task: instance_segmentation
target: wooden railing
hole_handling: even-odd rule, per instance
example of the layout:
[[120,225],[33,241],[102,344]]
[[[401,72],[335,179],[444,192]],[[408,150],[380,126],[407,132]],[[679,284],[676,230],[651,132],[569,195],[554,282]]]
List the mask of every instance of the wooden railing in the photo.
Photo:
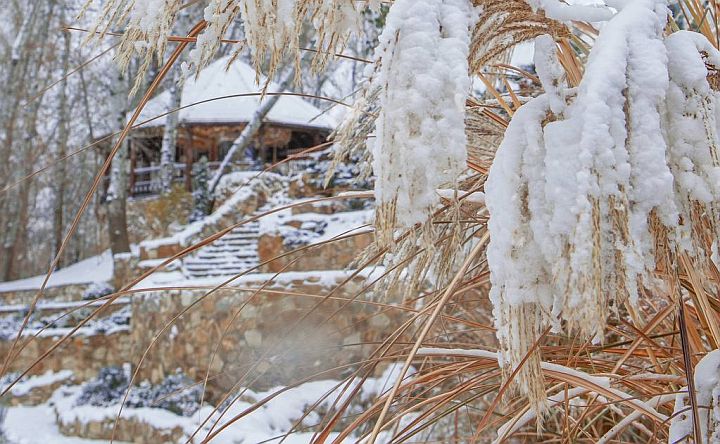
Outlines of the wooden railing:
[[[146,196],[160,194],[162,187],[160,178],[161,170],[160,165],[151,165],[153,166],[135,168],[130,183],[130,193],[134,196]],[[186,164],[176,162],[173,166],[174,170],[173,177],[173,183],[184,183],[188,191],[191,191],[191,178],[186,175],[188,169]],[[236,171],[251,170],[255,165],[245,161],[231,163],[231,170]],[[208,162],[208,168],[210,172],[214,172],[220,166],[221,162]]]

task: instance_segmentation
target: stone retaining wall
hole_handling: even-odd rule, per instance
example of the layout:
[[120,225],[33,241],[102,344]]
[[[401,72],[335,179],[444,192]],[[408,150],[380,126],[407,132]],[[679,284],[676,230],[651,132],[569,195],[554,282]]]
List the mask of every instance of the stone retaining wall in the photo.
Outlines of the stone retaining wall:
[[[209,373],[208,390],[211,400],[216,400],[238,383],[256,389],[263,389],[314,375],[332,368],[361,360],[402,321],[398,312],[380,313],[375,306],[344,300],[322,300],[311,296],[329,294],[329,287],[319,282],[296,281],[285,285],[266,288],[264,293],[255,294],[237,289],[221,290],[201,300],[206,292],[186,290],[147,295],[142,302],[134,305],[133,322],[143,318],[144,328],[132,330],[133,356],[139,356],[149,346],[156,335],[174,316],[180,316],[176,323],[168,327],[152,347],[140,371],[140,378],[158,382],[168,373],[180,369],[195,380],[202,380]],[[345,298],[353,296],[363,285],[356,280],[332,296]],[[322,377],[340,376],[340,370]]]
[[258,243],[258,254],[260,264],[269,261],[260,268],[260,272],[302,271],[323,270],[329,267],[336,269],[347,269],[351,264],[366,247],[372,243],[374,234],[370,233],[365,233],[338,240],[333,240],[327,243],[314,246],[301,252],[283,255],[296,248],[287,248],[284,244],[284,238],[279,234],[275,235],[267,234],[260,236]]
[[[31,371],[30,375],[38,375],[49,371],[72,370],[76,379],[81,381],[94,377],[101,368],[112,366],[120,366],[131,360],[131,336],[129,332],[120,332],[109,335],[81,336],[70,338],[58,349],[38,363]],[[37,338],[23,338],[19,344],[24,347],[19,355],[10,360],[9,372],[23,371],[33,364],[43,353],[51,348],[59,339],[54,337],[39,337]],[[9,353],[13,338],[9,341],[0,341],[0,356],[4,358]]]
[[[65,285],[46,288],[43,293],[42,301],[64,302],[77,301],[82,299],[83,294],[90,284],[76,284],[72,285]],[[5,292],[0,292],[0,305],[7,305],[30,304],[38,292],[37,288],[36,289],[20,290]]]
[[115,419],[108,419],[101,422],[95,421],[84,422],[79,420],[67,423],[57,420],[59,431],[65,436],[77,436],[86,439],[105,440],[109,442],[113,435],[113,430],[116,426],[114,437],[114,442],[130,442],[138,444],[171,444],[180,443],[185,431],[180,427],[165,429],[157,428],[152,425],[134,418],[121,417],[117,422],[117,428]]
[[[138,382],[147,379],[156,383],[179,368],[194,380],[203,380],[209,370],[208,388],[211,399],[215,399],[242,379],[242,385],[254,388],[266,388],[316,374],[334,367],[360,361],[404,319],[401,311],[381,313],[376,306],[346,299],[356,295],[364,285],[364,279],[358,278],[331,295],[334,299],[322,300],[346,275],[336,273],[335,277],[323,272],[279,276],[280,282],[264,288],[260,294],[252,290],[261,288],[267,276],[259,277],[256,282],[244,281],[241,288],[224,289],[202,298],[209,290],[179,290],[155,292],[133,298],[130,331],[104,335],[74,337],[35,366],[30,373],[34,375],[49,371],[72,370],[78,382],[94,377],[101,368],[129,363],[135,368],[148,347],[151,347],[140,369]],[[58,338],[40,337],[35,339],[25,338],[21,341],[25,347],[20,355],[11,361],[10,371],[23,371],[55,343]],[[0,342],[0,356],[7,356],[12,341]],[[326,377],[338,376],[339,371],[322,375]],[[167,324],[177,317],[172,325]]]

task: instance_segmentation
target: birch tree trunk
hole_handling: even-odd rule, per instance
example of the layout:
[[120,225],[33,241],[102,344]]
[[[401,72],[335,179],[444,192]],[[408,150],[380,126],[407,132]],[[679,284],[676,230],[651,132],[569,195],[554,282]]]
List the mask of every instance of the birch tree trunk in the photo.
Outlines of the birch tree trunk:
[[[161,184],[161,193],[166,194],[171,191],[174,174],[174,166],[176,154],[177,138],[177,130],[179,122],[179,111],[171,112],[181,106],[182,88],[180,84],[182,77],[181,60],[178,60],[173,68],[169,93],[168,107],[167,111],[171,113],[166,116],[165,126],[163,136],[161,148],[160,180]],[[189,20],[187,9],[183,9],[179,12],[177,21],[178,29],[178,35],[183,35],[187,30],[188,18]]]
[[[128,173],[128,144],[127,139],[111,162],[110,182],[107,194],[107,208],[108,230],[111,250],[113,254],[117,254],[130,252],[130,245],[127,227],[127,215],[126,211],[127,201]],[[116,89],[111,93],[117,110],[117,122],[116,127],[120,130],[125,127],[128,108],[128,95],[129,87],[128,80],[118,71]]]
[[[174,167],[176,151],[177,133],[177,129],[179,121],[179,112],[172,112],[166,116],[166,121],[162,140],[161,151],[160,176],[161,188],[161,193],[166,194],[171,191],[174,174]],[[173,72],[171,80],[172,84],[169,90],[168,112],[181,106],[182,87],[178,84],[181,80],[182,72],[179,64],[173,67]]]

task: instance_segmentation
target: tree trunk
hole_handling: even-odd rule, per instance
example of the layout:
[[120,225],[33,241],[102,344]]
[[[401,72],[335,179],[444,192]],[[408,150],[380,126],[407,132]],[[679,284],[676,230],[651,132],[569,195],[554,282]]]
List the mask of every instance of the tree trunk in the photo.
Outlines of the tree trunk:
[[[37,95],[47,79],[39,76],[48,74],[42,66],[50,60],[46,55],[49,45],[27,45],[26,37],[46,41],[54,15],[56,2],[51,0],[38,5],[39,10],[30,10],[36,17],[24,22],[12,50],[13,67],[18,70],[13,73],[18,90],[13,92],[13,98],[18,105],[22,100]],[[4,261],[0,270],[2,280],[9,280],[15,278],[18,271],[23,269],[25,265],[31,190],[33,183],[29,180],[23,180],[17,188],[17,193],[4,196],[6,200],[3,210],[4,221],[3,226],[3,251]],[[3,165],[10,183],[14,178],[23,178],[32,172],[34,163],[40,151],[37,123],[38,114],[42,101],[37,99],[3,116],[8,119],[6,125],[12,133],[16,129],[23,136],[9,135],[10,143],[4,147],[13,153],[17,156],[9,156],[7,164]],[[34,18],[40,17],[39,21]]]
[[[63,77],[59,94],[58,110],[59,122],[58,137],[56,155],[59,164],[56,170],[56,174],[54,184],[56,188],[53,213],[53,236],[54,240],[53,245],[53,256],[57,256],[60,250],[64,233],[64,207],[66,183],[66,164],[67,160],[61,160],[66,155],[69,136],[69,114],[67,92],[67,81],[66,77],[69,71],[69,66],[71,37],[68,31],[63,32],[64,45],[62,57],[62,73]],[[60,16],[63,22],[65,19],[65,8],[64,6]],[[62,266],[62,259],[58,263],[58,267]]]
[[[171,191],[174,174],[174,166],[176,154],[177,138],[177,133],[180,111],[172,112],[181,106],[182,90],[182,73],[181,62],[179,59],[173,68],[172,76],[170,80],[169,99],[167,107],[167,111],[171,113],[166,116],[166,120],[161,148],[160,178],[161,184],[161,193],[166,194]],[[177,34],[182,36],[187,30],[188,14],[187,9],[183,9],[178,13],[177,26]]]
[[[176,150],[177,134],[177,129],[179,121],[179,112],[173,112],[166,116],[166,122],[162,141],[161,152],[160,177],[161,185],[161,193],[166,194],[171,191],[174,174],[174,166]],[[173,68],[173,74],[171,80],[172,84],[169,90],[168,112],[174,110],[181,106],[182,87],[178,84],[181,80],[182,72],[180,64],[178,62]]]
[[[128,145],[127,139],[111,162],[110,182],[107,194],[107,215],[110,246],[113,254],[117,254],[130,252],[130,245],[127,227],[127,218],[126,209],[128,178]],[[128,84],[122,73],[118,73],[118,87],[112,94],[117,110],[117,127],[120,131],[125,126],[128,109]]]
[[[238,152],[242,153],[249,145],[256,135],[261,126],[264,119],[280,98],[280,95],[272,95],[265,98],[258,109],[256,110],[251,119],[241,133],[235,140],[222,161],[209,186],[209,195],[213,196],[215,190],[220,180],[229,164]],[[286,73],[279,86],[278,92],[282,92],[292,83],[295,73],[295,69],[293,68]]]

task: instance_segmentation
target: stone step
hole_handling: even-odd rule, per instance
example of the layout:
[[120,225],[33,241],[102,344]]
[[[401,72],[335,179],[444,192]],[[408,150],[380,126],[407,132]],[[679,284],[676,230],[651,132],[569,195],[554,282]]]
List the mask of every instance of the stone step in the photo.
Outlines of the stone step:
[[196,279],[211,278],[221,277],[230,278],[234,276],[240,275],[248,270],[242,270],[235,272],[228,272],[206,273],[195,273],[191,276]]
[[233,233],[225,235],[218,239],[218,241],[223,241],[243,239],[256,239],[259,235],[259,231],[254,232]]
[[232,248],[234,249],[222,250],[218,250],[202,251],[193,257],[200,258],[211,258],[234,257],[253,257],[257,256],[257,248]]
[[221,265],[229,263],[235,263],[258,262],[256,256],[236,256],[229,258],[225,257],[219,258],[207,257],[209,258],[195,258],[191,260],[186,261],[185,265],[195,266],[212,265]]
[[258,242],[260,226],[259,221],[253,221],[245,224],[228,233],[211,244],[201,249],[193,256],[183,262],[184,272],[191,277],[197,278],[221,276],[230,276],[242,273],[259,265],[258,256]]
[[199,265],[189,265],[185,267],[186,271],[194,273],[197,272],[220,271],[224,271],[247,270],[253,268],[259,265],[258,263],[252,263],[249,262],[245,263],[230,263],[222,265],[209,265],[205,266]]
[[207,248],[200,250],[197,254],[197,256],[214,256],[233,255],[237,253],[244,255],[247,254],[257,254],[257,246],[255,245],[253,246],[244,246],[241,248],[230,247],[228,246],[212,248]]
[[219,247],[248,247],[255,246],[259,243],[257,238],[246,238],[242,239],[230,240],[221,242],[217,241],[204,248]]

